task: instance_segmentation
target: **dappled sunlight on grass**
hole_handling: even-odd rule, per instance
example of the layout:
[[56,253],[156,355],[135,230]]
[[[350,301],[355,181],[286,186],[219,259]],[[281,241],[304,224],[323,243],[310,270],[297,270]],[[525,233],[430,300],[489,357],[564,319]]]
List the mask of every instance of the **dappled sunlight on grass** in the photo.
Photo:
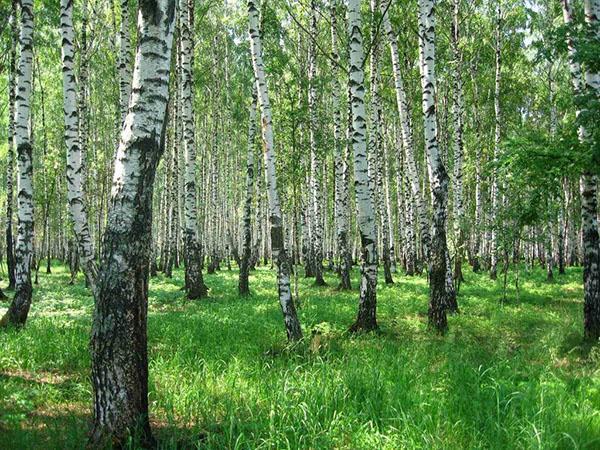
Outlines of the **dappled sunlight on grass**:
[[[318,287],[299,273],[300,315],[306,340],[290,349],[286,344],[273,271],[263,266],[250,274],[251,296],[244,299],[237,296],[237,271],[225,269],[204,278],[210,289],[209,299],[188,301],[181,289],[184,274],[178,269],[171,280],[161,275],[151,280],[149,306],[150,398],[152,419],[163,448],[385,448],[597,448],[600,444],[600,349],[581,345],[582,307],[581,270],[572,268],[549,284],[540,268],[531,273],[521,272],[518,300],[514,286],[514,273],[510,274],[506,302],[502,302],[502,283],[468,271],[459,296],[460,313],[449,317],[450,332],[441,338],[427,330],[427,278],[395,275],[395,285],[378,285],[379,332],[366,335],[349,335],[346,330],[356,316],[358,271],[352,272],[354,291],[338,291],[335,274],[325,273],[327,287]],[[58,266],[51,277],[41,273],[29,322],[25,330],[0,332],[0,431],[9,448],[81,448],[91,414],[88,343],[93,302],[80,277],[76,286],[68,286],[68,271]],[[51,431],[62,425],[62,435]],[[21,430],[35,430],[25,437]]]

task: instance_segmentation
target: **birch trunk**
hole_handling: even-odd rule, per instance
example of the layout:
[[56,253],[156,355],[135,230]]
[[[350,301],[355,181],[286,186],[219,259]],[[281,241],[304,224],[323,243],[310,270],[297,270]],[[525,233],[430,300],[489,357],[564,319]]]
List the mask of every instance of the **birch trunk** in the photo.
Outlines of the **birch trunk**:
[[446,215],[448,188],[448,177],[438,149],[437,134],[437,124],[435,98],[436,88],[435,61],[435,33],[434,0],[419,0],[419,26],[420,60],[422,95],[422,108],[424,119],[424,134],[430,184],[433,206],[432,234],[429,275],[430,281],[429,324],[442,334],[447,328],[446,308],[447,304],[446,276],[447,268]]
[[453,18],[452,49],[454,62],[453,69],[454,86],[453,97],[453,108],[454,130],[453,148],[454,158],[454,200],[453,204],[454,210],[454,230],[456,242],[456,249],[454,265],[454,286],[457,294],[460,288],[460,284],[463,280],[462,269],[462,264],[464,257],[464,226],[463,173],[463,153],[464,149],[463,132],[463,118],[464,112],[462,82],[462,55],[460,47],[460,33],[459,26],[460,0],[453,0]]
[[364,101],[364,73],[362,68],[364,57],[360,7],[360,0],[348,0],[348,31],[350,50],[350,61],[349,80],[352,102],[352,134],[351,138],[354,160],[355,193],[357,209],[357,222],[359,230],[362,253],[360,292],[357,320],[351,327],[350,331],[370,331],[378,328],[376,317],[377,254],[377,248],[375,224],[376,220],[369,182],[368,171],[368,161],[366,135],[366,113]]
[[17,238],[15,250],[15,294],[8,310],[0,322],[0,326],[13,325],[19,327],[25,325],[31,304],[32,295],[31,271],[33,255],[34,223],[33,192],[33,173],[32,144],[30,130],[30,103],[32,88],[33,32],[33,0],[21,0],[21,27],[19,40],[20,46],[20,53],[17,76],[15,111],[15,144],[17,156],[17,204],[18,226]]
[[500,204],[499,199],[497,165],[500,150],[501,130],[501,107],[500,103],[501,73],[501,12],[499,2],[498,4],[496,14],[495,49],[495,83],[494,100],[495,122],[495,133],[493,157],[492,182],[491,191],[491,209],[490,213],[491,229],[491,247],[490,251],[491,255],[490,264],[490,278],[494,280],[497,278],[498,250],[498,239],[496,213]]
[[[597,220],[597,177],[588,170],[583,172],[580,178],[581,208],[582,222],[581,230],[584,256],[584,333],[585,338],[595,342],[600,336],[600,266],[598,229]],[[571,79],[575,96],[581,95],[588,89],[594,89],[598,94],[598,74],[588,73],[583,76],[573,39],[569,31],[567,38],[569,66],[571,74]],[[585,0],[584,5],[587,24],[597,25],[599,18],[599,12],[600,6],[598,0]],[[564,22],[570,29],[573,25],[573,15],[572,6],[569,0],[562,0]],[[580,141],[585,144],[589,139],[589,131],[580,125],[578,132]],[[576,116],[580,115],[581,111],[577,109]]]
[[131,80],[130,57],[131,50],[129,26],[129,0],[121,0],[121,20],[119,32],[119,58],[118,62],[119,84],[119,99],[121,120],[119,125],[122,127],[127,114],[129,98],[131,89]]
[[151,251],[152,198],[156,168],[162,153],[165,128],[175,11],[175,0],[147,0],[140,3],[138,18],[139,43],[136,54],[131,97],[116,157],[107,226],[104,235],[101,269],[97,280],[96,299],[91,338],[92,378],[94,389],[94,425],[89,443],[90,447],[99,448],[109,445],[119,447],[128,445],[129,436],[139,437],[142,448],[154,446],[148,415],[148,366],[147,343],[148,262]]
[[179,24],[181,61],[180,90],[181,109],[182,113],[184,151],[185,167],[185,193],[184,206],[185,224],[184,239],[185,245],[184,249],[185,257],[185,285],[188,299],[193,300],[206,296],[207,288],[204,283],[200,263],[201,253],[198,238],[198,226],[196,180],[196,159],[194,113],[193,104],[193,48],[194,4],[193,0],[179,0]]
[[19,0],[11,0],[11,15],[9,19],[10,25],[10,39],[9,66],[8,70],[9,74],[8,89],[9,104],[8,109],[8,136],[7,159],[6,186],[7,186],[6,220],[6,244],[7,266],[9,284],[8,289],[14,289],[16,281],[15,276],[15,259],[14,248],[13,225],[14,190],[13,186],[15,151],[14,147],[15,141],[15,93],[16,85],[15,80],[17,59],[16,50],[18,35],[17,16],[19,5]]
[[335,177],[335,219],[339,262],[340,290],[351,290],[350,274],[351,268],[351,256],[349,250],[348,238],[349,222],[348,217],[349,203],[348,182],[347,178],[348,170],[347,154],[343,151],[341,139],[341,114],[339,93],[341,88],[339,81],[339,57],[337,37],[337,0],[332,0],[331,5],[331,21],[332,69],[332,89],[334,132],[334,155]]
[[240,295],[250,295],[249,284],[249,275],[252,244],[252,204],[254,185],[254,156],[256,128],[256,117],[257,99],[256,86],[253,84],[252,93],[252,99],[249,112],[248,139],[247,148],[246,175],[246,197],[244,206],[243,219],[242,253],[239,276],[238,291]]
[[247,0],[249,20],[249,32],[251,47],[252,62],[256,81],[259,103],[261,111],[265,174],[269,213],[269,220],[271,228],[271,245],[273,260],[277,266],[279,299],[287,332],[288,340],[296,341],[302,338],[302,333],[300,325],[292,298],[290,283],[290,262],[285,248],[281,208],[277,188],[277,179],[275,169],[275,154],[271,110],[265,73],[262,56],[262,46],[259,31],[257,6],[254,0]]
[[[85,135],[79,132],[79,116],[76,104],[77,89],[73,67],[74,57],[73,45],[74,41],[73,18],[73,0],[61,0],[62,69],[63,79],[63,102],[65,133],[65,141],[67,149],[67,165],[66,169],[67,181],[67,196],[70,216],[73,223],[73,229],[78,248],[78,254],[89,285],[93,291],[95,287],[98,270],[95,260],[95,253],[88,223],[87,211],[84,200],[83,183],[84,169],[80,137]],[[82,104],[85,99],[81,99]]]
[[403,144],[408,172],[408,177],[412,193],[412,200],[415,204],[416,214],[418,218],[424,259],[428,259],[431,238],[429,220],[427,216],[427,211],[419,181],[414,153],[413,137],[410,122],[410,117],[407,98],[404,87],[400,66],[400,57],[398,47],[397,39],[393,31],[387,12],[388,7],[385,2],[382,2],[381,7],[384,14],[383,19],[384,28],[388,38],[391,56],[398,113],[400,118],[402,142]]

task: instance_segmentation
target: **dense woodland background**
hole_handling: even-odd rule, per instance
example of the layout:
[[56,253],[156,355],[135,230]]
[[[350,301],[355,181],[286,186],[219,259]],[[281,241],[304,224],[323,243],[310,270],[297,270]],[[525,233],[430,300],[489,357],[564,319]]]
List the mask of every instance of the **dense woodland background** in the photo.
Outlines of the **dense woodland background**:
[[91,447],[336,448],[594,448],[600,444],[598,350],[600,331],[600,245],[598,237],[597,178],[600,167],[600,2],[596,0],[293,1],[95,0],[5,0],[0,6],[0,145],[3,302],[0,306],[0,425],[10,448],[79,447],[88,439]]

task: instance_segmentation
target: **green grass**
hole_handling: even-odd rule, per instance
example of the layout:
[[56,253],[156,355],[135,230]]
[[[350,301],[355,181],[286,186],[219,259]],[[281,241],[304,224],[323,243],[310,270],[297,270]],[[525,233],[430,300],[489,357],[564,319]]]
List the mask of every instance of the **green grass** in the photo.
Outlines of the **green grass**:
[[[571,269],[551,283],[545,281],[542,269],[523,275],[519,302],[512,288],[504,305],[500,283],[468,272],[459,299],[461,314],[449,318],[450,333],[440,338],[426,329],[427,292],[426,279],[395,276],[395,286],[378,285],[380,334],[352,336],[345,333],[355,316],[358,292],[337,293],[335,277],[327,273],[328,287],[314,288],[309,280],[301,279],[301,319],[307,339],[295,349],[287,349],[272,271],[260,269],[251,275],[252,298],[242,299],[237,297],[237,272],[224,270],[205,279],[211,290],[209,299],[191,303],[183,298],[181,270],[171,280],[160,277],[151,280],[149,325],[151,421],[162,448],[199,448],[384,449],[417,448],[434,449],[517,448],[600,449],[600,347],[582,347],[582,304],[581,269]],[[83,448],[91,420],[91,391],[88,346],[93,301],[80,280],[77,286],[69,286],[65,268],[56,267],[52,276],[41,275],[26,329],[0,332],[0,449]],[[352,274],[356,287],[358,272]]]

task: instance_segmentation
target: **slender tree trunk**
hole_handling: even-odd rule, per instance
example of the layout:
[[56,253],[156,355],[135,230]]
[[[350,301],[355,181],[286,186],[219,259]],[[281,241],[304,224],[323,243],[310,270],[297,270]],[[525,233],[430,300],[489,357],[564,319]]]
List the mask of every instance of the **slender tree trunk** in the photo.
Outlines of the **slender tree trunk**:
[[[427,216],[427,211],[419,181],[414,153],[414,149],[412,132],[410,124],[410,115],[400,67],[400,57],[398,47],[397,39],[394,33],[387,13],[383,15],[383,25],[389,41],[394,77],[394,82],[397,105],[401,127],[401,133],[408,172],[408,176],[417,215],[419,222],[424,259],[428,259],[431,238],[429,220]],[[387,6],[385,2],[381,2],[382,13],[387,11]],[[410,258],[417,257],[411,254]]]
[[302,338],[302,333],[300,325],[292,298],[290,283],[290,262],[285,248],[281,208],[277,188],[277,179],[275,169],[275,154],[271,110],[262,54],[262,46],[258,23],[258,9],[254,0],[248,0],[247,4],[249,19],[249,32],[251,43],[252,62],[255,76],[262,119],[262,132],[264,151],[264,166],[266,174],[266,184],[269,208],[269,218],[271,229],[271,244],[273,259],[277,266],[279,299],[287,332],[288,340],[295,341]]
[[130,66],[131,56],[130,32],[129,27],[129,0],[121,0],[121,18],[119,33],[119,58],[118,62],[119,84],[119,100],[121,119],[120,126],[122,127],[128,111],[128,105],[131,89],[131,70]]
[[30,101],[32,89],[33,33],[33,0],[21,0],[21,28],[19,42],[21,48],[17,76],[16,97],[15,142],[17,157],[17,201],[18,229],[15,253],[15,275],[16,279],[15,294],[8,310],[0,322],[0,327],[8,325],[23,326],[27,320],[32,298],[31,268],[33,256],[34,222],[33,195],[33,173],[32,146],[30,130]]
[[322,164],[322,159],[317,150],[316,134],[318,126],[318,122],[316,106],[316,43],[317,33],[316,4],[315,0],[311,0],[311,15],[310,19],[311,23],[310,27],[313,38],[310,42],[309,49],[309,62],[308,79],[309,83],[308,94],[308,103],[310,122],[309,132],[311,169],[310,182],[311,191],[312,227],[311,233],[313,253],[313,266],[316,286],[322,286],[326,284],[323,278],[323,247],[322,202],[323,202],[321,186]]
[[6,180],[7,192],[6,215],[7,213],[6,230],[6,243],[7,265],[9,284],[8,289],[14,289],[16,281],[15,276],[15,260],[13,230],[13,217],[14,195],[13,183],[14,175],[14,163],[15,155],[14,151],[15,137],[15,116],[16,74],[17,76],[16,66],[17,62],[16,49],[18,37],[17,24],[17,16],[19,5],[19,0],[12,0],[11,15],[9,19],[10,25],[10,34],[9,73],[8,91],[9,89],[8,128],[7,169],[7,176]]
[[453,79],[454,77],[453,108],[454,130],[453,148],[454,156],[454,230],[456,242],[456,248],[454,266],[454,284],[456,293],[458,293],[460,288],[460,284],[463,280],[462,268],[462,264],[464,257],[464,227],[463,176],[463,152],[464,148],[463,135],[463,114],[462,69],[462,54],[460,48],[460,34],[459,30],[460,18],[460,0],[453,0],[453,20],[452,47],[454,63]]
[[[77,90],[73,67],[74,57],[73,44],[74,40],[73,21],[73,0],[61,0],[62,65],[63,81],[63,103],[65,130],[65,141],[67,149],[67,192],[69,211],[73,224],[73,228],[78,247],[78,252],[87,280],[93,291],[98,271],[95,260],[95,252],[93,246],[93,241],[90,234],[86,208],[84,200],[83,184],[84,168],[80,136],[84,137],[85,132],[79,133],[79,117],[76,104]],[[86,101],[82,97],[81,104]]]
[[193,97],[193,48],[194,4],[193,0],[179,0],[180,27],[181,77],[181,84],[180,88],[185,165],[185,225],[184,238],[185,246],[184,250],[185,256],[185,286],[188,298],[192,300],[200,298],[207,295],[207,288],[204,284],[200,264],[200,245],[198,241],[198,225],[196,187],[196,160]]
[[473,81],[473,95],[474,109],[473,118],[475,125],[475,134],[476,138],[475,151],[475,204],[474,227],[474,236],[472,262],[472,266],[473,272],[478,273],[481,269],[481,237],[483,232],[482,227],[483,208],[482,189],[482,146],[480,132],[479,109],[477,104],[478,98],[478,85],[475,79],[476,70],[474,68],[472,77]]
[[92,375],[94,390],[94,427],[90,439],[90,447],[101,448],[107,445],[124,447],[130,435],[139,436],[141,446],[155,446],[148,419],[148,366],[147,343],[148,263],[151,250],[152,195],[156,169],[164,147],[163,142],[165,129],[175,10],[175,0],[147,0],[140,3],[138,19],[139,41],[134,72],[131,98],[117,153],[108,221],[104,236],[101,269],[97,280],[96,299],[91,339]]
[[496,70],[495,75],[494,107],[495,115],[495,128],[494,151],[493,157],[494,163],[492,173],[491,200],[492,201],[490,214],[491,226],[491,243],[490,278],[494,280],[497,278],[498,250],[498,238],[496,213],[500,205],[499,199],[497,165],[500,150],[501,132],[501,107],[500,103],[501,83],[501,16],[500,3],[498,2],[496,13],[495,50],[495,66]]
[[252,90],[252,99],[249,114],[247,161],[246,166],[246,197],[244,206],[243,219],[242,255],[240,267],[238,289],[239,295],[249,295],[250,293],[248,280],[250,264],[252,241],[252,221],[251,217],[252,213],[252,204],[254,185],[254,160],[256,125],[256,114],[257,100],[256,85],[254,84]]
[[352,134],[351,138],[354,160],[355,191],[357,210],[357,220],[362,251],[360,294],[357,319],[350,329],[352,331],[370,331],[378,328],[376,316],[377,252],[374,206],[372,200],[368,174],[368,161],[366,135],[366,113],[364,101],[364,73],[362,68],[364,57],[360,5],[360,0],[348,0],[348,31],[350,46],[350,64],[349,79],[352,101]]
[[435,61],[435,31],[434,0],[419,0],[419,28],[421,83],[422,87],[422,107],[424,118],[424,126],[425,144],[428,166],[428,170],[433,206],[432,235],[429,272],[430,284],[429,324],[442,334],[447,328],[446,310],[447,306],[446,274],[447,270],[446,216],[448,188],[448,177],[438,149],[437,134],[437,124],[435,98],[436,88]]
[[341,139],[341,114],[339,93],[341,88],[339,81],[339,57],[337,37],[337,0],[332,0],[331,5],[331,32],[332,54],[332,88],[334,131],[334,154],[335,176],[335,218],[339,263],[339,274],[340,278],[339,289],[344,290],[351,290],[350,274],[351,266],[351,257],[349,251],[348,236],[349,226],[348,221],[349,199],[347,174],[348,170],[347,156],[343,151]]

